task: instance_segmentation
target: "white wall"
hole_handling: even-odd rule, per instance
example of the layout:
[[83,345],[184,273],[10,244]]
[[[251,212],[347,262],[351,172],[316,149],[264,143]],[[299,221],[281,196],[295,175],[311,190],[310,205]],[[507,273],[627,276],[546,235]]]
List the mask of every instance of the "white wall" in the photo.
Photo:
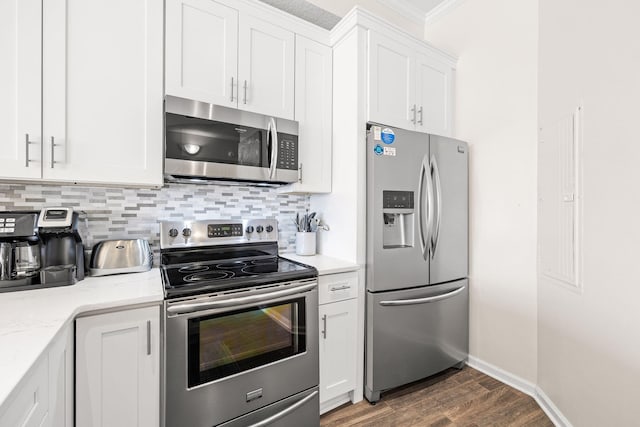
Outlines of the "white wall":
[[537,330],[536,307],[536,204],[537,22],[538,0],[468,0],[435,22],[430,23],[425,30],[425,38],[434,45],[459,56],[456,75],[454,136],[470,143],[470,355],[532,383],[536,381],[536,339]]
[[583,133],[583,207],[584,269],[583,292],[578,294],[540,277],[538,294],[539,340],[538,384],[574,426],[630,426],[640,424],[640,229],[638,215],[640,208],[640,140],[638,126],[640,119],[640,33],[638,26],[640,2],[618,0],[607,2],[592,0],[540,0],[539,119],[541,127],[549,126],[582,103],[584,108]]
[[411,19],[399,12],[377,0],[307,0],[310,2],[340,17],[344,17],[354,6],[358,5],[397,26],[417,38],[422,39],[424,30],[424,25],[423,21]]

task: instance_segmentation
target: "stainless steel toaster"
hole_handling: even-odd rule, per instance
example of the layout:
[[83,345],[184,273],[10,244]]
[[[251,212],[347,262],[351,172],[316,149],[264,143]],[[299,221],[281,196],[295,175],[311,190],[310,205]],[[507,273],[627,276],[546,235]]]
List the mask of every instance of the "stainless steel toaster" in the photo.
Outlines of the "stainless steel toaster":
[[125,239],[121,240],[106,240],[98,242],[93,248],[91,256],[90,267],[90,276],[99,276],[126,273],[141,272],[150,270],[153,262],[153,256],[148,241],[143,239]]

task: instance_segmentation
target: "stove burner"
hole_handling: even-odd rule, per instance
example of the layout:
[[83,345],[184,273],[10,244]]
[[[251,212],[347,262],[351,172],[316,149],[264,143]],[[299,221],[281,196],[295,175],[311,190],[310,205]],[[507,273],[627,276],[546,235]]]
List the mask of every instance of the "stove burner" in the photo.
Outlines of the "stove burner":
[[273,264],[277,262],[277,258],[273,257],[272,258],[268,258],[258,259],[252,261],[252,264],[256,265]]
[[229,262],[218,264],[216,266],[217,268],[222,269],[227,269],[242,268],[248,265],[244,262],[240,261],[235,261],[233,262]]
[[213,271],[199,272],[185,276],[183,280],[186,282],[199,282],[213,280],[217,280],[229,278],[234,276],[234,273],[229,271],[219,271],[215,270]]
[[178,271],[181,273],[195,273],[209,270],[209,267],[205,265],[197,264],[192,264],[194,265],[190,265],[179,268]]
[[278,265],[276,262],[271,264],[261,264],[253,265],[243,268],[242,271],[247,274],[256,274],[273,273],[278,271]]

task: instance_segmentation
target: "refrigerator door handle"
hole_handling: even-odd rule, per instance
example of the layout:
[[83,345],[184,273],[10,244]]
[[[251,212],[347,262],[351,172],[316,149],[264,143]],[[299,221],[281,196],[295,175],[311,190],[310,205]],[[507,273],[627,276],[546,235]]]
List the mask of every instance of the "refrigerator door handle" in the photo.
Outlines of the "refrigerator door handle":
[[447,293],[429,297],[413,299],[400,300],[380,301],[380,306],[400,306],[420,304],[430,303],[439,301],[450,298],[464,291],[465,287],[463,286]]
[[434,258],[436,253],[439,236],[442,208],[441,187],[439,170],[435,156],[431,156],[430,168],[433,174],[433,180],[436,202],[435,217],[435,221],[430,241],[431,247],[431,257]]
[[[430,168],[427,162],[427,156],[424,156],[419,177],[419,184],[418,188],[419,198],[418,210],[420,237],[420,242],[422,251],[423,259],[428,260],[430,236],[432,225],[432,219],[433,217],[431,213],[433,202],[433,197],[430,173]],[[427,181],[426,185],[427,195],[426,202],[423,196],[425,183],[425,179]],[[425,211],[426,213],[426,236],[425,233]]]
[[427,239],[425,256],[425,260],[428,260],[429,254],[433,252],[432,244],[433,240],[434,222],[435,215],[434,210],[435,201],[433,180],[431,172],[431,168],[428,163],[428,159],[425,155],[425,158],[423,162],[425,170],[427,171],[425,175],[427,182],[427,199],[428,204],[427,209]]

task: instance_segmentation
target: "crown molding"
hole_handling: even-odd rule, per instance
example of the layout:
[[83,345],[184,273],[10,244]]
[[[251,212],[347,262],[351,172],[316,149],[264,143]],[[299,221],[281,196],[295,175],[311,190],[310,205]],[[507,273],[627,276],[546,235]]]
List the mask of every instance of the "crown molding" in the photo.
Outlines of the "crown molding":
[[402,16],[406,18],[419,25],[424,25],[424,12],[409,2],[405,0],[375,0],[380,4],[397,12]]
[[445,0],[430,11],[424,15],[424,20],[425,26],[436,22],[443,17],[459,6],[463,4],[466,0]]
[[386,35],[393,38],[401,35],[405,44],[407,40],[412,40],[415,45],[419,45],[422,49],[426,49],[430,51],[443,62],[453,68],[456,68],[457,57],[441,49],[440,50],[424,40],[419,39],[393,24],[365,9],[359,6],[354,6],[331,31],[330,38],[330,45],[334,46],[343,38],[355,27],[360,27],[368,30],[373,29]]

